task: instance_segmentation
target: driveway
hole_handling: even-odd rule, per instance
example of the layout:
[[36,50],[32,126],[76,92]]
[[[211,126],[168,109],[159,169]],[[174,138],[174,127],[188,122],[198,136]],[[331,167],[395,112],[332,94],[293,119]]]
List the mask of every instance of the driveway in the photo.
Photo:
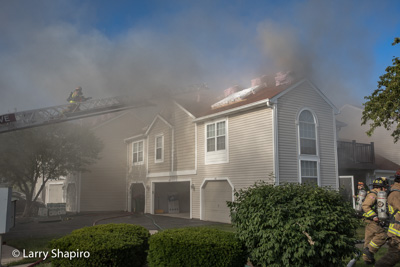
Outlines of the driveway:
[[171,217],[163,215],[139,214],[134,214],[126,212],[100,212],[96,213],[82,213],[74,215],[70,215],[61,217],[33,218],[17,218],[15,226],[7,233],[3,237],[3,241],[7,242],[7,240],[16,239],[50,237],[62,236],[68,234],[73,230],[88,226],[92,226],[95,224],[120,223],[136,224],[144,227],[150,230],[155,230],[177,228],[188,226],[198,226],[219,224],[221,223],[202,221],[195,219],[188,219],[175,217]]

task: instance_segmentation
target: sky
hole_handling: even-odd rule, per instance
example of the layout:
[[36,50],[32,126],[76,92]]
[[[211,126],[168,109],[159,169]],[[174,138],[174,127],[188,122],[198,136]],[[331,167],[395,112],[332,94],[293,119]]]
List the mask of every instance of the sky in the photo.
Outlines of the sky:
[[293,71],[296,75],[309,78],[339,109],[343,104],[362,105],[365,96],[370,95],[376,88],[377,82],[387,66],[391,65],[393,56],[400,56],[400,45],[392,46],[393,39],[400,36],[400,1],[339,1],[322,0],[270,1],[266,0],[194,1],[159,1],[53,0],[1,0],[0,8],[0,114],[66,104],[66,97],[78,86],[82,86],[84,94],[95,99],[125,95],[133,95],[139,98],[168,91],[180,90],[206,84],[209,89],[220,92],[234,85],[250,87],[250,80],[265,75],[273,75],[280,71]]

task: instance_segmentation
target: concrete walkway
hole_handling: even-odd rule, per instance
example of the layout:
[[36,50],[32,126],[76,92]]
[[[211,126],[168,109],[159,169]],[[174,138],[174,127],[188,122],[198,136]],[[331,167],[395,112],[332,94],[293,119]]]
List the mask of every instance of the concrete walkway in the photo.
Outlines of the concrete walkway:
[[[2,253],[1,264],[2,266],[8,264],[12,262],[18,261],[22,259],[24,259],[23,258],[20,252],[14,248],[10,246],[4,245],[2,245]],[[25,264],[27,265],[20,265],[23,266],[27,266],[30,264]],[[14,255],[16,256],[13,256]]]

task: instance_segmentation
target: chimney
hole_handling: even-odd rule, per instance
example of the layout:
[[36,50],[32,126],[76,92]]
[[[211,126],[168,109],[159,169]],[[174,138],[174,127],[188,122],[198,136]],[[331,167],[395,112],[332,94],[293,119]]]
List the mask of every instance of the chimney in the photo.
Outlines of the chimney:
[[292,71],[288,71],[286,72],[278,72],[275,77],[275,82],[276,86],[287,84],[291,84],[293,82],[294,78],[294,73]]
[[266,76],[268,75],[264,75],[262,76],[251,80],[251,87],[260,86],[262,86],[267,87],[272,85],[272,82],[271,84],[270,79],[271,77]]
[[224,97],[226,97],[241,90],[239,86],[237,85],[234,86],[224,90]]

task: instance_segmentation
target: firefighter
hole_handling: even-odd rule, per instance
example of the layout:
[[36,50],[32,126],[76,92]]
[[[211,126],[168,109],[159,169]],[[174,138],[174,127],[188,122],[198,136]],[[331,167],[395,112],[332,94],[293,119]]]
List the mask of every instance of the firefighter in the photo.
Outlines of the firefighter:
[[85,101],[91,99],[91,97],[87,98],[83,96],[82,89],[82,87],[78,86],[74,91],[70,93],[69,97],[67,99],[68,102],[72,104],[70,105],[69,105],[66,111],[67,112],[71,112],[79,110],[79,107],[80,103]]
[[374,254],[378,251],[381,246],[385,244],[387,237],[385,230],[380,223],[377,212],[376,208],[377,200],[377,196],[378,192],[382,191],[386,191],[387,185],[387,180],[381,177],[377,178],[373,181],[373,188],[366,197],[362,205],[362,208],[364,212],[363,216],[366,222],[365,233],[365,239],[363,253],[363,259],[366,264],[375,264]]
[[81,88],[80,86],[76,88],[74,92],[71,92],[69,97],[68,97],[67,101],[72,104],[83,102],[90,99],[91,98],[88,98],[84,97],[82,91],[82,86]]
[[389,212],[390,216],[389,217],[388,242],[389,247],[387,253],[380,259],[376,262],[376,267],[390,267],[395,265],[400,262],[400,200],[400,170],[398,170],[395,175],[394,184],[392,185],[390,193],[387,200],[388,204]]

